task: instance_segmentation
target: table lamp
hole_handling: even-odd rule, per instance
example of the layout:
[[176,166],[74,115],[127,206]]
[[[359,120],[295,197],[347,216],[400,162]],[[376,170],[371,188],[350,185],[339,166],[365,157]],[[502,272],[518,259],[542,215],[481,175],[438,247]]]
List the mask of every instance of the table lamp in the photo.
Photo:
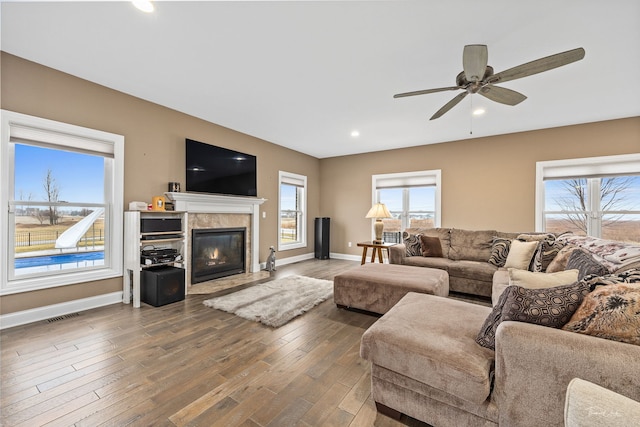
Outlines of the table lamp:
[[374,228],[375,238],[374,243],[384,243],[382,238],[384,225],[381,219],[384,218],[391,218],[391,215],[384,203],[376,203],[369,211],[366,216],[366,218],[375,218]]

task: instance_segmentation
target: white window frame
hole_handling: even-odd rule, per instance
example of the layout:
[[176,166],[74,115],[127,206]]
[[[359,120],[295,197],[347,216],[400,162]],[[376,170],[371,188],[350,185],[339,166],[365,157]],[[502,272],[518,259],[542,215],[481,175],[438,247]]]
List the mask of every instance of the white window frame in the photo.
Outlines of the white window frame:
[[[306,176],[284,171],[279,171],[278,192],[278,250],[283,251],[307,247],[307,192],[307,178]],[[281,198],[281,184],[290,184],[300,186],[302,189],[302,196],[300,202],[300,209],[297,220],[298,228],[298,233],[300,237],[298,241],[290,243],[282,243],[280,234],[281,232],[282,218],[281,211],[282,207]]]
[[[379,195],[378,190],[384,188],[401,188],[435,186],[434,217],[434,227],[441,227],[441,169],[436,170],[430,170],[383,174],[378,174],[372,175],[372,205],[379,202]],[[402,219],[402,229],[408,228],[409,222],[406,214],[409,208],[408,206],[403,206],[404,213]]]
[[[536,162],[535,217],[535,230],[543,233],[545,226],[545,190],[544,181],[550,179],[590,178],[620,175],[637,175],[640,171],[640,154],[630,154],[626,155],[619,155],[546,161]],[[601,218],[592,218],[591,230],[594,235],[600,235]],[[599,200],[600,189],[596,186],[589,184],[590,200]],[[599,211],[597,217],[602,216]]]
[[5,295],[119,277],[123,276],[123,203],[124,181],[124,137],[119,135],[0,109],[1,136],[0,141],[0,227],[4,230],[8,230],[13,200],[14,178],[14,163],[12,138],[36,141],[55,147],[70,147],[77,151],[78,149],[107,154],[113,159],[105,164],[105,201],[107,205],[105,215],[109,232],[109,245],[105,247],[105,265],[89,269],[67,270],[22,276],[10,277],[9,262],[13,262],[13,253],[14,237],[6,235],[11,233],[0,233],[4,238],[0,239],[0,271],[2,271],[0,285],[0,295]]

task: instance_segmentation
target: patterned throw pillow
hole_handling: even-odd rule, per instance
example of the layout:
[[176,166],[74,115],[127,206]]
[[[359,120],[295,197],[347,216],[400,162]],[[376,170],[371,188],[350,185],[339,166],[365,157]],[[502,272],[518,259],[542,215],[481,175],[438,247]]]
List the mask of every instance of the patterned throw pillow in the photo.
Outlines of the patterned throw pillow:
[[584,277],[583,280],[589,286],[591,293],[599,286],[615,285],[621,283],[640,283],[640,269],[634,268],[618,273],[614,273],[601,276],[594,274],[589,275]]
[[579,269],[578,280],[581,280],[585,277],[593,274],[599,276],[605,275],[609,273],[608,269],[594,259],[592,255],[583,250],[576,250],[571,253],[567,262],[566,269]]
[[438,237],[433,237],[424,235],[420,235],[421,249],[421,255],[425,257],[443,257],[443,252],[440,240]]
[[518,286],[509,286],[503,293],[484,323],[476,338],[477,344],[495,351],[495,337],[498,326],[504,321],[518,321],[556,328],[560,328],[567,323],[578,308],[589,291],[588,286],[582,282],[568,285],[541,289],[529,289]]
[[552,241],[548,240],[543,241],[539,247],[533,261],[534,269],[531,271],[545,272],[550,264],[556,257],[562,248],[566,247],[566,243],[560,240],[553,239]]
[[498,237],[493,237],[492,244],[491,254],[488,262],[493,265],[497,267],[503,267],[506,261],[511,243],[511,239],[504,238]]
[[600,287],[586,296],[581,305],[568,322],[562,329],[583,334],[634,344],[640,346],[640,284],[634,283],[619,283],[617,284]]
[[420,234],[415,235],[413,234],[409,234],[404,237],[403,243],[405,244],[406,252],[406,256],[422,256],[422,250],[420,238]]

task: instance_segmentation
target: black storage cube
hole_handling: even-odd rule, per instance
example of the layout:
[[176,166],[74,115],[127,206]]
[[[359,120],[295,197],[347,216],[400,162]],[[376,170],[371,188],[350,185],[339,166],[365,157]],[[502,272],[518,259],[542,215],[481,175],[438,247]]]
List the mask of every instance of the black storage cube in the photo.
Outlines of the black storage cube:
[[315,218],[315,258],[320,259],[329,259],[329,252],[330,246],[329,242],[330,230],[330,218],[326,217],[321,218]]
[[164,266],[141,270],[141,301],[156,307],[179,301],[184,300],[185,296],[185,278],[184,269],[170,266]]

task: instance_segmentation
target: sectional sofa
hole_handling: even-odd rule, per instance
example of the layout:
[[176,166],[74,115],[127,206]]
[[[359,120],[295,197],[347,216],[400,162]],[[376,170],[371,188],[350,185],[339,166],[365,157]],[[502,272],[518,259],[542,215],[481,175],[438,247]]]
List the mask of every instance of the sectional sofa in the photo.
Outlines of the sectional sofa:
[[[448,268],[451,289],[492,296],[493,306],[485,306],[440,296],[412,292],[407,294],[363,334],[360,351],[363,358],[371,362],[372,396],[379,411],[390,416],[405,414],[435,426],[563,426],[566,388],[574,378],[581,378],[640,402],[640,246],[572,235],[551,238],[498,233],[506,239],[519,237],[535,239],[538,247],[528,266],[534,271],[483,265],[482,257],[495,255],[501,239],[492,231],[458,233],[453,229],[435,229],[427,232],[442,241],[443,256],[407,255],[405,245],[395,246],[395,260],[403,259],[404,264]],[[477,271],[493,270],[491,279],[485,274],[481,280],[473,279],[472,266],[478,266]],[[603,409],[615,416],[616,407]],[[462,262],[467,268],[451,268]],[[561,277],[565,284],[553,283]],[[582,257],[589,261],[575,264]],[[577,267],[565,271],[567,265]],[[547,272],[552,267],[559,270]]]

